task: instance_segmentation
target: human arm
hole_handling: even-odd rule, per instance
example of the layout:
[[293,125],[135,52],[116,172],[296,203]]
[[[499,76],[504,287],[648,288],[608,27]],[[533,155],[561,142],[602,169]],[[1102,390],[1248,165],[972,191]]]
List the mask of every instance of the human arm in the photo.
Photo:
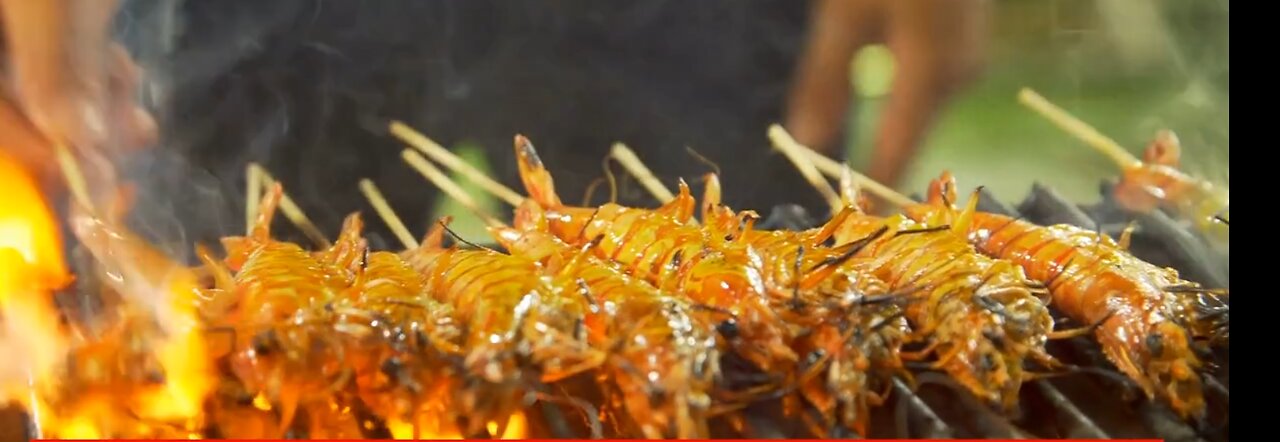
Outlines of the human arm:
[[[48,142],[41,143],[15,143],[0,148],[13,152],[41,175],[55,168],[50,146],[59,143],[69,146],[87,161],[102,163],[121,151],[151,143],[155,134],[154,122],[133,98],[139,74],[128,53],[110,40],[109,27],[119,0],[0,0],[0,27],[4,38],[3,67],[5,112],[0,117],[12,120],[21,116]],[[20,121],[6,121],[5,126],[21,125]]]
[[798,141],[827,154],[844,147],[837,138],[845,121],[850,97],[849,63],[857,50],[869,44],[883,41],[893,53],[896,63],[892,89],[881,115],[868,175],[886,185],[895,186],[917,153],[927,132],[948,100],[977,76],[984,61],[986,38],[986,0],[817,0],[814,5],[809,41],[801,60],[790,100],[785,125]]

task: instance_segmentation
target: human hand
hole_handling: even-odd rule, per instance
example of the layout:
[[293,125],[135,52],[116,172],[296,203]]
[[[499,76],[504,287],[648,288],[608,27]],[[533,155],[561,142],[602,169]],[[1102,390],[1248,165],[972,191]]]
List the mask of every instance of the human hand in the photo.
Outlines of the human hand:
[[110,159],[120,153],[150,144],[156,133],[154,120],[134,100],[140,73],[126,51],[110,41],[108,28],[117,6],[118,0],[0,0],[0,28],[4,34],[3,73],[4,96],[0,97],[0,124],[5,128],[25,128],[0,139],[4,144],[0,148],[13,154],[43,178],[57,169],[51,146],[61,144],[70,147],[88,167],[85,172],[92,175],[111,175]]
[[986,0],[816,0],[812,13],[809,41],[801,60],[789,103],[785,124],[797,141],[827,154],[844,147],[837,138],[844,124],[849,103],[849,65],[855,51],[869,44],[883,42],[895,56],[896,67],[891,94],[880,118],[880,125],[868,175],[885,185],[894,186],[914,155],[925,133],[948,98],[976,77],[983,63],[986,34]]

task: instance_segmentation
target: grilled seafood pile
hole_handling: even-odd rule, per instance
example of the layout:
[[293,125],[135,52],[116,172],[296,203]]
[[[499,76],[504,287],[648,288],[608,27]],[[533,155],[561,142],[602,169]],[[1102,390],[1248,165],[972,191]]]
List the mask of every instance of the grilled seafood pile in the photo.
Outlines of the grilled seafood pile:
[[[271,226],[285,192],[278,182],[265,186],[253,225],[245,236],[224,238],[222,254],[201,247],[202,266],[181,271],[206,275],[193,300],[208,348],[189,356],[212,368],[194,434],[235,438],[274,437],[410,438],[526,436],[534,403],[548,403],[583,417],[580,430],[597,437],[716,438],[709,421],[736,422],[753,403],[775,401],[817,438],[833,434],[833,427],[866,436],[871,409],[884,402],[896,379],[910,383],[919,369],[940,371],[996,411],[1009,414],[1017,408],[1020,386],[1033,379],[1076,373],[1045,349],[1050,340],[1083,337],[1095,340],[1112,364],[1151,398],[1190,422],[1205,415],[1203,355],[1228,342],[1227,292],[1182,280],[1175,271],[1143,262],[1125,251],[1128,235],[1117,238],[1066,226],[1040,226],[977,210],[977,193],[959,206],[953,177],[945,173],[929,188],[929,197],[888,218],[869,215],[851,182],[843,181],[833,216],[819,227],[799,231],[758,229],[758,214],[721,205],[717,174],[704,176],[707,190],[700,202],[683,181],[673,199],[655,208],[565,205],[531,141],[518,135],[513,144],[525,190],[508,224],[483,212],[494,249],[453,236],[447,217],[402,250],[370,250],[361,213],[351,214],[333,244],[313,249],[272,238]],[[123,360],[140,352],[126,338],[74,350],[71,359],[113,367],[95,375],[105,395],[164,377],[160,366]],[[79,213],[79,236],[105,240],[99,249],[121,250],[108,242],[138,242],[95,215]],[[165,424],[137,418],[130,426],[96,426],[102,437],[183,436],[181,430],[136,430]],[[407,149],[406,159],[436,185],[464,204],[469,199],[427,160]]]

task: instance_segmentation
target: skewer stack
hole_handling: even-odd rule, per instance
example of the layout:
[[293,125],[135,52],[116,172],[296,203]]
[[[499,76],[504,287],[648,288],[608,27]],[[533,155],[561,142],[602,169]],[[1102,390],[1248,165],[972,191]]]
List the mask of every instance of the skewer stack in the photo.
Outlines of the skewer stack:
[[[1119,211],[1078,207],[1046,191],[1038,191],[1014,212],[986,202],[978,212],[951,207],[945,185],[930,193],[950,222],[897,220],[920,228],[844,238],[842,220],[775,233],[783,245],[799,249],[782,257],[751,241],[753,224],[805,224],[800,219],[762,221],[753,212],[721,212],[710,193],[698,205],[685,189],[673,194],[654,179],[646,185],[665,204],[660,208],[571,208],[560,203],[530,142],[517,136],[516,147],[527,189],[523,195],[482,176],[406,126],[393,123],[391,132],[445,166],[463,172],[518,210],[510,223],[481,212],[503,252],[453,237],[443,221],[420,241],[400,223],[371,180],[360,188],[405,247],[398,252],[372,251],[361,236],[362,218],[353,215],[335,241],[320,235],[264,169],[251,167],[251,224],[244,237],[228,239],[226,256],[206,256],[207,272],[212,275],[203,317],[209,330],[233,330],[227,352],[204,355],[218,368],[218,388],[207,400],[203,437],[384,437],[500,436],[520,424],[528,437],[1092,437],[1156,437],[1168,440],[1227,440],[1229,358],[1223,345],[1203,360],[1221,369],[1204,377],[1206,404],[1197,409],[1180,397],[1147,396],[1101,352],[1096,336],[1109,332],[1111,317],[1054,328],[1063,338],[1040,342],[1059,364],[1018,380],[1011,398],[982,397],[988,384],[961,379],[966,373],[1011,376],[1022,368],[977,362],[957,369],[945,363],[960,354],[920,351],[922,364],[906,363],[895,355],[918,352],[915,346],[877,354],[900,338],[927,348],[947,345],[933,326],[948,322],[912,309],[931,298],[959,298],[935,305],[968,309],[973,318],[1000,316],[1018,324],[1013,304],[990,306],[996,296],[979,295],[987,280],[957,276],[945,286],[884,288],[902,282],[885,278],[885,262],[906,258],[875,255],[897,238],[928,237],[932,244],[972,237],[964,230],[976,213],[1004,212],[1038,225],[1069,224],[1084,232],[1099,231]],[[828,187],[811,156],[776,127],[770,135],[842,215],[887,226],[893,223],[857,213],[855,190],[870,189],[901,206],[929,206],[886,190],[840,167],[841,192]],[[461,204],[477,207],[467,194],[417,151],[405,150],[405,161]],[[1138,260],[1170,262],[1208,287],[1226,287],[1224,276],[1172,253],[1160,258],[1137,249]],[[318,244],[314,250],[272,239],[269,228],[276,206]],[[1175,224],[1154,225],[1158,217],[1117,233],[1116,242],[1142,244],[1145,238],[1188,234]],[[1054,281],[1031,281],[1024,291],[1040,294],[1059,325],[1073,322],[1053,301]],[[1006,353],[1012,342],[1005,329],[984,329],[977,342]],[[1205,315],[1183,310],[1179,322],[1198,323],[1225,316],[1225,306]],[[1214,297],[1223,292],[1182,281],[1175,288],[1193,296]],[[619,145],[614,156],[644,177],[638,158]],[[1116,247],[1099,236],[1086,252]],[[1170,287],[1159,287],[1170,303],[1180,302]],[[1148,338],[1141,354],[1160,357]],[[756,261],[789,265],[764,269]],[[696,279],[709,271],[718,279]]]

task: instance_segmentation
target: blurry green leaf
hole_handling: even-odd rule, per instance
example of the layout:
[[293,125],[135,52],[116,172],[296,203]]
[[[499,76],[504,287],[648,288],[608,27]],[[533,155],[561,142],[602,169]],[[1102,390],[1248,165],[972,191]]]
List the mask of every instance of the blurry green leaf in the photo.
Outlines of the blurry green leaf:
[[[441,196],[437,201],[432,211],[432,221],[446,215],[454,217],[449,228],[468,241],[483,244],[492,242],[483,222],[469,210],[461,204],[441,192]],[[465,178],[442,167],[446,172],[450,172],[450,178],[457,182],[463,190],[475,200],[486,213],[502,218],[500,202],[481,188]],[[486,160],[484,152],[479,146],[464,143],[451,150],[469,164],[486,174],[491,174],[492,170]]]

